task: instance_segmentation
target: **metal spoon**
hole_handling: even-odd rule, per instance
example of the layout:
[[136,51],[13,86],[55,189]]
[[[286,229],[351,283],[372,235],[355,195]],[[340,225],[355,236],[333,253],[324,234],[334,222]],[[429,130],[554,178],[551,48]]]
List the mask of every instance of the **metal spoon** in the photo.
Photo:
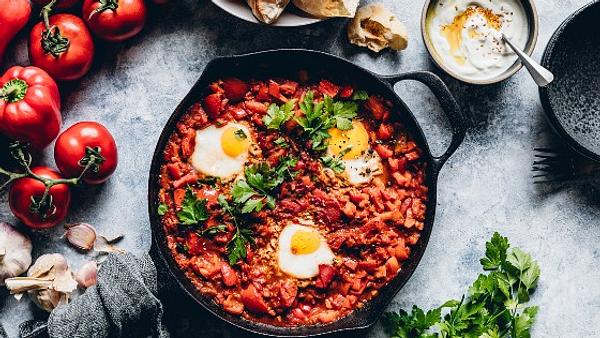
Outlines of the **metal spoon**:
[[503,34],[501,34],[504,42],[509,45],[527,69],[538,86],[544,87],[550,84],[554,79],[554,75],[547,69],[542,66],[521,50],[517,47]]

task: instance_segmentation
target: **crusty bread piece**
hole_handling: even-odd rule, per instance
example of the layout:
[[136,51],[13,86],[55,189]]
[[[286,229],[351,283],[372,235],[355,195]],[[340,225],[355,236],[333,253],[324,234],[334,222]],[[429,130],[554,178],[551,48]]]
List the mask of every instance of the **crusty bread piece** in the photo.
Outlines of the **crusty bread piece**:
[[385,48],[389,47],[395,50],[402,50],[407,48],[408,38],[406,27],[381,3],[373,3],[360,8],[351,22],[348,27],[348,37],[350,42],[359,46],[366,47],[376,52],[378,52]]
[[300,9],[316,17],[354,17],[360,0],[292,0],[293,4]]
[[287,5],[289,4],[290,0],[246,0],[251,9],[254,15],[258,20],[267,24],[270,24],[276,21],[284,10]]

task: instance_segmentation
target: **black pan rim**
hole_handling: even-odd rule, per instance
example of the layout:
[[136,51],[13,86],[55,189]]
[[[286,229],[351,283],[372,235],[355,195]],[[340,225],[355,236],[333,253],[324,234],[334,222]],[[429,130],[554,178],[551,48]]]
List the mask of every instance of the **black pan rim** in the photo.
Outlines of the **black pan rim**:
[[[567,144],[571,149],[585,157],[595,161],[600,162],[600,153],[593,151],[576,140],[564,127],[557,117],[555,112],[550,102],[550,96],[548,87],[539,87],[539,94],[545,116],[551,127]],[[542,59],[542,65],[547,68],[548,68],[558,41],[568,26],[581,14],[590,8],[594,6],[600,5],[600,0],[593,0],[570,15],[562,22],[552,35],[544,52]]]
[[[207,63],[198,80],[187,95],[183,98],[166,123],[161,133],[154,152],[148,182],[148,209],[152,232],[152,241],[162,261],[168,266],[169,273],[183,291],[197,303],[213,315],[234,326],[244,330],[266,336],[283,337],[305,337],[365,329],[370,327],[377,321],[394,297],[404,286],[414,273],[424,254],[431,235],[434,222],[437,199],[437,180],[441,165],[436,165],[436,160],[432,155],[421,127],[410,110],[388,82],[384,81],[381,77],[368,70],[340,57],[324,52],[305,49],[275,49],[238,55],[218,57]],[[238,59],[264,56],[279,53],[299,53],[307,55],[316,55],[332,59],[332,62],[342,63],[361,72],[387,90],[381,94],[392,99],[409,117],[414,123],[415,129],[409,132],[422,140],[421,145],[427,165],[429,195],[427,219],[419,241],[419,252],[411,254],[414,264],[409,266],[406,273],[395,288],[391,290],[391,297],[381,300],[381,306],[364,310],[367,306],[357,309],[341,319],[325,325],[295,326],[291,327],[271,325],[248,320],[238,316],[231,319],[226,318],[214,309],[203,299],[198,297],[193,292],[199,292],[191,283],[176,264],[166,245],[166,239],[159,216],[156,212],[157,204],[157,184],[158,174],[162,161],[162,153],[165,145],[175,126],[188,107],[183,107],[194,88],[201,82],[208,69],[217,63],[231,61]],[[350,317],[363,310],[371,317],[358,324],[339,327],[331,327]],[[378,295],[365,304],[369,304],[382,295]],[[212,300],[208,300],[212,305],[217,306]],[[391,287],[393,280],[385,286]]]

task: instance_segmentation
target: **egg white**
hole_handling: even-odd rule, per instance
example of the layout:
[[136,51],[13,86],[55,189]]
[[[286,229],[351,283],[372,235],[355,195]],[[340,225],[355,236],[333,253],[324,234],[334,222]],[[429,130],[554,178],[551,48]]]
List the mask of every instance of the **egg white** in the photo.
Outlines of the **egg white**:
[[196,131],[195,144],[195,148],[191,158],[191,163],[195,170],[209,176],[218,177],[224,179],[240,174],[243,170],[248,157],[248,149],[235,157],[232,157],[225,153],[221,144],[221,139],[224,131],[228,128],[232,127],[243,130],[249,139],[250,143],[252,143],[251,135],[248,128],[244,125],[236,123],[229,123],[219,128],[213,125]]
[[320,264],[332,264],[335,257],[323,236],[319,235],[320,241],[320,247],[315,251],[308,254],[294,254],[292,251],[292,237],[296,231],[316,231],[314,228],[297,224],[288,224],[282,231],[279,236],[278,257],[278,265],[280,270],[287,274],[300,279],[306,279],[318,276]]
[[344,172],[348,182],[353,185],[358,185],[368,183],[376,176],[383,174],[383,167],[379,156],[376,151],[369,149],[357,158],[342,161],[345,167]]

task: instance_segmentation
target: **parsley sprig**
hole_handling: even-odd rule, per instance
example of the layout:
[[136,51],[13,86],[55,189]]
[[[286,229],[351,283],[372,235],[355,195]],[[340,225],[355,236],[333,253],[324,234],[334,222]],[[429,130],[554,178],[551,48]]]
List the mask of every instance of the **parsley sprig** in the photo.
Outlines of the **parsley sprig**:
[[209,214],[206,207],[207,199],[198,199],[194,193],[193,193],[192,189],[188,187],[185,194],[184,198],[182,202],[181,209],[177,214],[178,219],[182,224],[190,226],[197,225],[209,218]]
[[245,180],[242,179],[235,182],[232,188],[231,193],[234,202],[239,208],[241,213],[250,213],[256,211],[260,211],[266,206],[271,209],[275,209],[275,201],[274,192],[285,180],[294,178],[296,174],[293,169],[297,162],[297,160],[290,157],[284,157],[276,167],[271,168],[267,163],[263,162],[249,166],[245,170]]
[[281,125],[290,120],[294,114],[293,111],[294,105],[295,107],[296,100],[290,100],[281,106],[274,103],[270,105],[267,111],[267,114],[263,117],[263,121],[267,129],[280,129]]
[[277,166],[272,168],[267,163],[263,162],[249,166],[245,170],[245,179],[241,179],[235,182],[232,188],[231,193],[232,200],[231,204],[224,195],[219,195],[218,202],[221,207],[226,213],[230,215],[236,228],[235,234],[227,245],[227,251],[230,264],[234,264],[241,260],[246,258],[247,252],[247,245],[254,243],[252,231],[243,225],[244,215],[256,211],[262,210],[265,206],[271,209],[275,209],[275,190],[286,180],[293,179],[297,174],[293,169],[297,162],[297,160],[290,157],[284,157]]
[[351,149],[351,147],[348,147],[344,149],[336,156],[327,155],[320,158],[321,162],[327,167],[331,169],[336,173],[342,173],[345,169],[345,165],[343,161],[342,160],[343,156],[348,153]]
[[314,93],[311,91],[306,91],[303,101],[299,104],[304,116],[294,118],[303,129],[305,135],[311,142],[313,151],[324,151],[327,147],[326,139],[330,137],[328,129],[335,127],[341,130],[347,130],[352,129],[352,119],[357,116],[358,105],[354,102],[350,101],[334,101],[329,95],[324,95],[323,100],[318,102],[314,102]]
[[540,274],[539,264],[530,255],[517,248],[510,248],[507,238],[495,232],[492,239],[486,243],[486,255],[480,261],[484,270],[490,271],[486,274],[480,274],[469,290],[469,294],[460,300],[450,300],[439,307],[426,312],[414,305],[410,313],[402,310],[396,313],[388,313],[384,320],[388,333],[395,338],[475,337],[496,338],[528,338],[538,310],[537,306],[525,306],[536,287]]
[[239,221],[240,217],[240,211],[229,203],[224,195],[218,195],[218,202],[222,209],[231,216],[233,222],[236,228],[234,235],[227,246],[228,259],[230,264],[232,265],[236,264],[239,260],[245,259],[247,255],[247,244],[251,244],[254,243],[253,234],[251,230],[242,226]]

